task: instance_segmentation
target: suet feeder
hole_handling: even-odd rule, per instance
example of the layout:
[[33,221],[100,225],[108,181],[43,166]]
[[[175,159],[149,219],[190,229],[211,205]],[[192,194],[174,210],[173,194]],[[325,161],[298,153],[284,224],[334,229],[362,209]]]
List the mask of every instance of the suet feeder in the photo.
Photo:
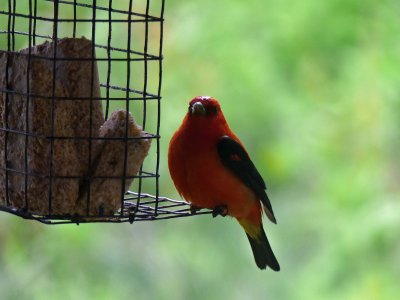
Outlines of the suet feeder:
[[[159,196],[160,114],[164,0],[120,1],[104,0],[79,2],[75,0],[7,0],[0,7],[0,210],[48,224],[96,222],[128,222],[171,218],[191,215],[187,203]],[[152,195],[144,192],[149,188],[156,192]]]

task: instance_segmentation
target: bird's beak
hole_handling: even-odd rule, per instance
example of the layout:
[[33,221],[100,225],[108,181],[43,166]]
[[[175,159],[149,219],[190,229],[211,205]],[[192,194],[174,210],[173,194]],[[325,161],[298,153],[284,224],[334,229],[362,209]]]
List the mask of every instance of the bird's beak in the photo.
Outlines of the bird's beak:
[[206,115],[206,109],[202,103],[200,102],[195,102],[190,109],[191,114],[194,115]]

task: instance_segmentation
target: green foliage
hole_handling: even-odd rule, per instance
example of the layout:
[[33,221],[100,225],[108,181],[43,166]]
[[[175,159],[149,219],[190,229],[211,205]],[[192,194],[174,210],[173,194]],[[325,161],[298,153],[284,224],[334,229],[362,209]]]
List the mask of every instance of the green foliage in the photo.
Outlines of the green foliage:
[[130,225],[92,225],[49,227],[0,214],[0,285],[3,299],[111,299],[118,298],[151,299],[347,299],[355,300],[396,299],[400,293],[399,193],[400,103],[400,22],[397,13],[400,9],[398,1],[314,0],[299,1],[255,0],[186,1],[166,0],[162,118],[161,195],[178,197],[170,180],[166,164],[168,141],[186,113],[188,100],[197,95],[211,95],[220,100],[224,113],[232,128],[244,142],[255,163],[267,182],[269,194],[278,220],[277,226],[265,222],[265,228],[282,268],[281,273],[261,272],[256,268],[245,235],[235,221],[226,218],[212,219],[208,216]]

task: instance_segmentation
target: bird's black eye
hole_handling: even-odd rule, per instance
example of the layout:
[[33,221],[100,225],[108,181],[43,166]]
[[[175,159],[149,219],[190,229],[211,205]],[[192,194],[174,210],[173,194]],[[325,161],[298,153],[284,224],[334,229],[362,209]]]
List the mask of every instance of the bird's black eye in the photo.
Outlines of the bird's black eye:
[[215,115],[218,113],[218,108],[214,106],[213,106],[211,107],[210,108],[210,112]]

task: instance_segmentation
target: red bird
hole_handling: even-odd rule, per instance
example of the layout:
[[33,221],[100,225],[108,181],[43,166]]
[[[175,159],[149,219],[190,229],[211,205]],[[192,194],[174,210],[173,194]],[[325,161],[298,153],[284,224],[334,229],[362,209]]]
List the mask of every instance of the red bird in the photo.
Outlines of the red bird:
[[262,206],[270,221],[277,223],[267,194],[265,183],[254,165],[240,140],[230,129],[225,119],[217,100],[210,97],[199,96],[190,101],[189,109],[180,127],[170,141],[168,157],[168,163],[171,176],[176,187],[181,196],[192,204],[196,208],[207,208],[213,210],[213,216],[220,214],[224,216],[229,215],[236,218],[245,231],[251,246],[257,266],[262,270],[268,266],[275,271],[280,271],[280,266],[270,246],[262,225]]

